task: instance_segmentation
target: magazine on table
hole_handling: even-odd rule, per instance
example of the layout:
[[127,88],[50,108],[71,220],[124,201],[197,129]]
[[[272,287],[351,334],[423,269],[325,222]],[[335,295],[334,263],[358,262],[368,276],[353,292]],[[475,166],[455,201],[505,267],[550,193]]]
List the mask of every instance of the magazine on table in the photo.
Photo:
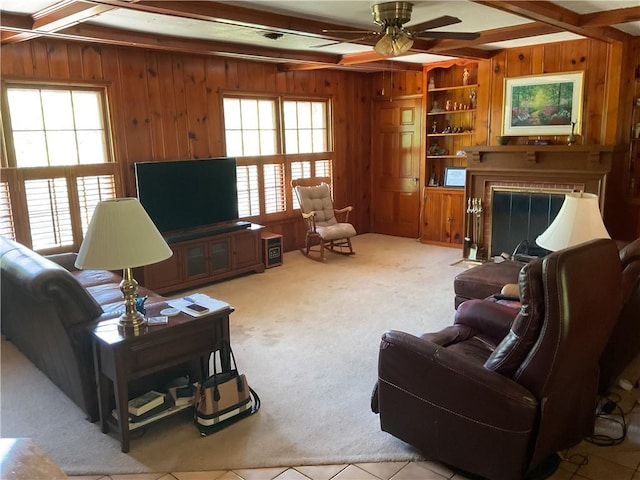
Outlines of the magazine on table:
[[167,304],[189,315],[196,317],[213,313],[232,307],[227,302],[221,301],[200,293],[196,293],[175,299],[169,300],[168,299]]

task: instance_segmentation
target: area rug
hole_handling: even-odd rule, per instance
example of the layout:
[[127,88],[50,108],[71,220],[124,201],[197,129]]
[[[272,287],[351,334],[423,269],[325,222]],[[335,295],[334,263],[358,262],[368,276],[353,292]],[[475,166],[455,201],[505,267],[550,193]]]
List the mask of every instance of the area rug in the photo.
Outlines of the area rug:
[[77,407],[8,341],[2,341],[0,434],[4,437],[29,437],[69,475],[214,470],[301,465],[414,460],[422,458],[412,447],[380,430],[379,419],[370,409],[370,398],[377,374],[377,356],[381,333],[390,328],[418,334],[443,328],[454,320],[453,278],[461,270],[450,265],[460,258],[461,250],[422,244],[412,239],[365,233],[353,239],[356,255],[349,257],[329,254],[325,263],[311,261],[296,251],[284,254],[284,265],[194,290],[228,302],[236,308],[231,317],[231,338],[238,365],[262,399],[262,409],[255,415],[211,436],[201,437],[188,412],[157,422],[132,437],[130,453],[122,453],[115,433],[102,434],[98,424],[89,423]]

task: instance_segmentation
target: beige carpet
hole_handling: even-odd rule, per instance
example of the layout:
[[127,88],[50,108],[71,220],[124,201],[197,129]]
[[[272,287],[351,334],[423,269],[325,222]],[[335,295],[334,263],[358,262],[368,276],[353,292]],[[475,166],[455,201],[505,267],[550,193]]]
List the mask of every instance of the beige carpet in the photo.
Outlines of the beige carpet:
[[231,337],[238,364],[262,399],[261,412],[209,437],[200,437],[187,412],[151,425],[139,438],[133,437],[129,454],[122,454],[115,434],[101,434],[98,424],[87,423],[79,409],[9,343],[2,341],[0,434],[4,437],[30,437],[69,474],[87,474],[210,470],[293,465],[411,460],[421,456],[409,446],[380,430],[377,416],[370,411],[370,395],[377,375],[377,354],[380,335],[387,329],[399,329],[414,333],[437,330],[453,321],[453,277],[462,269],[450,265],[460,259],[461,250],[421,244],[413,239],[367,234],[354,238],[355,257],[329,255],[326,263],[313,262],[297,252],[286,253],[284,265],[196,290],[231,303],[236,309],[231,318]]

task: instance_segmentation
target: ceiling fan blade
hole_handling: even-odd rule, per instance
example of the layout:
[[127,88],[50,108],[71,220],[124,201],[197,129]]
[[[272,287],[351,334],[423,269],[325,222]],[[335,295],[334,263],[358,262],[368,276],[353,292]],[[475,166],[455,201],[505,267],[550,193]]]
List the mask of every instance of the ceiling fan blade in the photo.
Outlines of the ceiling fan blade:
[[348,43],[357,41],[366,40],[373,37],[378,36],[378,33],[374,32],[366,32],[371,34],[363,36],[357,38],[340,40],[318,45],[314,45],[310,48],[321,48],[344,43]]
[[443,32],[425,31],[423,32],[408,32],[412,38],[421,38],[444,39],[469,40],[477,39],[481,34],[477,32]]
[[378,33],[371,30],[339,30],[323,29],[322,32],[325,33],[331,33],[352,34],[359,34],[357,35],[365,34],[369,34]]
[[461,22],[462,21],[458,18],[450,16],[442,16],[437,18],[421,23],[415,25],[407,26],[406,28],[414,32],[420,32],[431,29],[447,26]]

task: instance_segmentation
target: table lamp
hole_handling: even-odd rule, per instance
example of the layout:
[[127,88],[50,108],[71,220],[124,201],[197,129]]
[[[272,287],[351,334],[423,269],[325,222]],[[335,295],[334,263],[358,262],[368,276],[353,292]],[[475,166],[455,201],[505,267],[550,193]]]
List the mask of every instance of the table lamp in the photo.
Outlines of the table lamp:
[[597,195],[583,192],[566,193],[564,202],[556,217],[546,230],[536,238],[536,242],[540,247],[553,251],[571,247],[575,245],[599,238],[610,238],[603,222],[599,207]]
[[136,198],[117,198],[100,202],[97,205],[75,262],[76,267],[82,269],[123,270],[123,279],[120,285],[124,298],[125,312],[119,317],[118,326],[123,330],[136,333],[146,322],[144,316],[136,310],[137,283],[132,274],[133,268],[156,263],[171,257],[173,253],[140,203]]

